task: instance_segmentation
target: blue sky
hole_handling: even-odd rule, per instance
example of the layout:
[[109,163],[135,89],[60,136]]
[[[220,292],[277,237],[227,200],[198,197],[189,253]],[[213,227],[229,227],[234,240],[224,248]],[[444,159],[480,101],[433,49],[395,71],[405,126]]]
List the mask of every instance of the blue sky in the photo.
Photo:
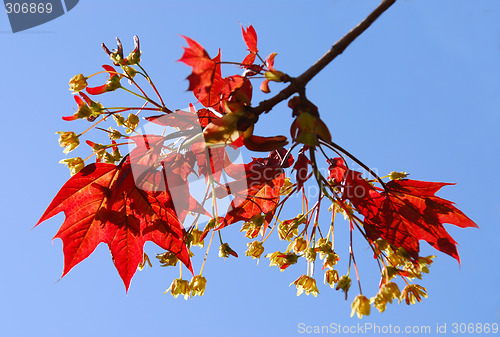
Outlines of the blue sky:
[[[208,280],[205,296],[186,301],[161,294],[177,275],[177,270],[161,268],[157,265],[135,275],[128,295],[112,263],[108,248],[101,244],[92,255],[59,281],[63,265],[61,240],[51,241],[64,218],[62,213],[33,230],[32,228],[69,174],[58,161],[64,157],[54,132],[82,127],[62,121],[61,116],[71,115],[75,104],[68,88],[68,80],[77,73],[91,74],[109,61],[99,46],[102,42],[113,47],[115,35],[121,38],[126,50],[131,49],[133,34],[140,37],[144,63],[170,107],[184,108],[195,99],[186,91],[189,68],[178,62],[184,42],[179,34],[197,39],[213,57],[221,47],[224,60],[240,60],[246,55],[239,24],[254,24],[263,56],[277,51],[276,67],[296,77],[375,7],[378,1],[361,0],[236,2],[232,1],[88,1],[81,1],[71,12],[47,24],[13,35],[5,13],[0,14],[0,41],[3,47],[0,89],[3,129],[0,138],[5,150],[0,171],[3,178],[1,257],[3,272],[0,282],[0,336],[159,336],[296,336],[299,324],[316,325],[372,323],[382,326],[432,326],[447,324],[449,334],[453,323],[500,323],[499,220],[500,124],[500,2],[492,0],[475,1],[455,0],[400,0],[308,86],[307,93],[330,128],[334,140],[378,172],[409,171],[413,179],[458,183],[439,192],[439,196],[454,201],[481,229],[461,229],[447,224],[447,229],[459,244],[462,265],[422,243],[423,254],[437,254],[437,259],[421,284],[427,288],[430,297],[413,306],[391,304],[383,315],[376,312],[360,321],[350,317],[350,302],[318,280],[320,296],[298,296],[289,284],[305,271],[301,265],[281,273],[262,258],[259,264],[243,255],[247,241],[239,232],[239,224],[229,228],[225,236],[241,258],[221,260],[213,249],[204,273]],[[257,135],[288,134],[292,111],[283,104],[260,120]],[[376,292],[377,275],[368,249],[360,242],[357,258],[368,296]],[[347,231],[340,230],[336,245],[342,255],[347,255]],[[266,253],[285,247],[283,241],[266,245]],[[152,257],[157,250],[151,243],[144,248]],[[270,88],[276,93],[281,86],[273,83]],[[291,208],[288,215],[294,217],[297,212]]]

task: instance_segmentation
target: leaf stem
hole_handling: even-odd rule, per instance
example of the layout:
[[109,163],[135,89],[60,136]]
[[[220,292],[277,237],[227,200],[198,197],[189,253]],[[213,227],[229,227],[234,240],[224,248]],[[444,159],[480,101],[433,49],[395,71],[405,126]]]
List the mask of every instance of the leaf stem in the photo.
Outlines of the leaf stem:
[[267,100],[261,101],[257,107],[254,107],[252,112],[257,115],[270,111],[274,106],[288,98],[295,93],[299,92],[304,89],[307,83],[313,78],[332,61],[344,51],[353,41],[365,31],[389,8],[397,1],[395,0],[382,0],[378,7],[371,12],[366,18],[339,40],[319,59],[312,66],[299,76],[290,82],[292,83],[273,97]]

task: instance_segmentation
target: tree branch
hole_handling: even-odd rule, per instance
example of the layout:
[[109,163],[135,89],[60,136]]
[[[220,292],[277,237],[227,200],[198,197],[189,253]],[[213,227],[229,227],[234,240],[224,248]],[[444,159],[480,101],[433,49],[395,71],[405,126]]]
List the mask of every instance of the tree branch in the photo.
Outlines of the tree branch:
[[307,83],[340,54],[359,36],[370,27],[373,22],[390,7],[397,1],[395,0],[382,0],[379,6],[361,22],[333,45],[330,50],[326,53],[308,69],[298,77],[292,80],[291,84],[289,85],[275,96],[267,100],[261,101],[258,106],[253,108],[252,112],[257,115],[270,111],[275,105],[288,98],[292,95],[304,89]]

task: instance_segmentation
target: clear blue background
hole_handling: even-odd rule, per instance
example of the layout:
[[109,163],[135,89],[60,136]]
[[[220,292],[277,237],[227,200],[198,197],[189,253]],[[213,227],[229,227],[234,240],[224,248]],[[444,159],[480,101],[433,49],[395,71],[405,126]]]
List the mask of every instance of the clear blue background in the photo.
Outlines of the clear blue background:
[[[462,265],[422,243],[423,253],[439,255],[422,282],[431,296],[414,306],[391,304],[383,315],[375,311],[364,319],[350,318],[350,303],[357,290],[354,285],[349,302],[344,302],[343,295],[323,285],[321,273],[317,272],[320,297],[298,296],[289,284],[306,271],[303,263],[281,273],[264,258],[258,264],[243,255],[248,241],[238,233],[239,225],[229,228],[225,237],[240,254],[239,259],[220,260],[212,250],[204,274],[208,280],[206,295],[189,301],[161,294],[178,274],[177,269],[149,268],[135,275],[128,295],[112,263],[107,247],[103,245],[59,282],[63,261],[61,240],[50,241],[65,218],[62,214],[32,229],[57,191],[69,177],[68,170],[57,162],[64,157],[54,132],[62,130],[83,130],[85,124],[63,122],[61,116],[72,115],[75,104],[68,88],[68,80],[77,73],[91,74],[109,61],[99,46],[102,41],[111,47],[117,35],[130,51],[134,33],[140,36],[144,63],[170,107],[184,108],[195,99],[186,91],[189,68],[176,61],[182,54],[180,33],[198,40],[213,57],[220,46],[224,60],[239,61],[246,55],[239,24],[253,24],[258,33],[261,53],[277,52],[276,67],[296,77],[375,7],[379,1],[323,1],[82,1],[69,13],[53,21],[24,32],[12,34],[5,13],[0,13],[1,74],[0,87],[2,133],[0,137],[3,151],[1,168],[2,186],[0,252],[0,337],[52,336],[298,336],[298,324],[315,325],[373,323],[378,325],[431,326],[456,323],[500,323],[499,221],[500,23],[500,2],[492,0],[473,1],[459,0],[400,0],[308,86],[307,92],[329,126],[334,140],[382,174],[395,170],[411,172],[412,179],[458,183],[439,191],[439,195],[453,201],[482,228],[463,230],[448,224],[447,229],[459,243]],[[258,135],[288,134],[292,111],[283,104],[261,119]],[[357,240],[357,258],[366,296],[375,294],[378,277],[368,247]],[[335,244],[340,256],[347,256],[347,231],[340,229]],[[266,253],[285,248],[284,242],[266,244]],[[158,250],[150,243],[145,248],[152,258]],[[281,85],[272,83],[271,88],[275,94]],[[292,208],[286,215],[293,217],[298,211]],[[345,272],[345,263],[338,267]]]

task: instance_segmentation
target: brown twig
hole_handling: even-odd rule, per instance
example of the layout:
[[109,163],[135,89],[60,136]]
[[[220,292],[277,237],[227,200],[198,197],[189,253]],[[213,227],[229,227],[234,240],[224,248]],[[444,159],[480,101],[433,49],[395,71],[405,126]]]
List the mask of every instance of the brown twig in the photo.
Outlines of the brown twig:
[[328,52],[327,52],[316,62],[312,66],[299,76],[291,81],[291,84],[289,85],[275,96],[267,100],[261,101],[258,106],[254,107],[252,112],[257,115],[270,111],[274,106],[290,97],[292,95],[304,89],[307,83],[340,54],[359,36],[375,22],[384,12],[396,2],[396,0],[382,0],[379,6],[361,22],[334,44]]

